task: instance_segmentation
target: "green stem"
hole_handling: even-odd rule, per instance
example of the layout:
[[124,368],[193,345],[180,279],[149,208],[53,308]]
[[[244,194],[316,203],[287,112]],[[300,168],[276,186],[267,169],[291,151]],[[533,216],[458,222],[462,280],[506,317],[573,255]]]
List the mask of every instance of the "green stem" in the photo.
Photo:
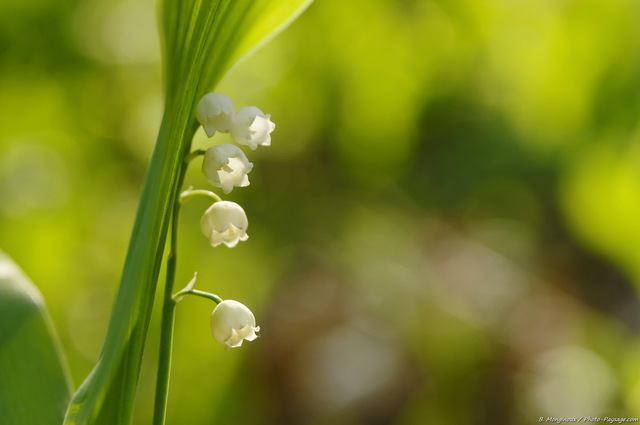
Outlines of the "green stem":
[[174,331],[176,302],[172,296],[175,278],[177,261],[177,243],[180,207],[181,203],[179,194],[189,161],[186,157],[180,172],[174,194],[170,233],[170,249],[167,260],[166,278],[162,311],[158,366],[157,370],[153,425],[164,425],[165,421],[170,377],[173,339]]
[[206,196],[211,198],[218,202],[223,201],[220,197],[213,192],[205,190],[199,189],[194,190],[190,188],[180,194],[180,201],[183,202],[194,196]]
[[217,304],[220,304],[223,300],[219,297],[217,295],[206,292],[193,289],[189,289],[187,290],[183,290],[175,294],[172,298],[175,300],[186,295],[193,295],[208,299],[213,301]]
[[190,162],[198,157],[206,154],[206,150],[200,149],[196,150],[195,150],[188,155],[186,156],[184,161],[187,163],[191,163]]

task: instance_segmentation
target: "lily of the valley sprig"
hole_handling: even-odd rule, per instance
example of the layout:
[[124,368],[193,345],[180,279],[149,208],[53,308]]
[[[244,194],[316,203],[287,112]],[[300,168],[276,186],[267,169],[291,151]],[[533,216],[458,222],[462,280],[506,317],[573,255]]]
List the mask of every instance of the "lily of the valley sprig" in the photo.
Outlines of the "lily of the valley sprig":
[[[213,248],[223,244],[229,248],[235,247],[239,242],[248,240],[248,220],[244,209],[235,202],[224,200],[212,190],[189,188],[176,197],[171,222],[171,242],[170,253],[167,259],[167,273],[162,316],[162,330],[160,342],[153,425],[163,425],[165,420],[169,377],[171,365],[171,351],[176,305],[189,294],[214,301],[216,305],[211,316],[211,331],[215,340],[224,345],[226,349],[240,347],[244,341],[252,341],[258,338],[259,327],[252,312],[242,303],[231,300],[224,300],[218,296],[204,291],[194,289],[196,276],[180,291],[173,295],[173,287],[176,271],[178,220],[181,207],[184,202],[194,196],[205,196],[213,200],[212,204],[203,214],[200,225],[202,232]],[[208,93],[196,105],[195,115],[208,137],[213,137],[216,132],[229,133],[237,144],[255,149],[259,146],[269,146],[271,142],[270,134],[275,128],[269,116],[256,107],[245,107],[235,112],[231,100],[225,95],[218,93]],[[198,150],[185,155],[182,162],[181,176],[183,177],[190,162],[203,155],[202,171],[206,179],[214,188],[220,188],[226,195],[237,187],[245,187],[250,184],[248,174],[254,166],[238,146],[228,144],[217,144],[206,150]]]
[[[236,187],[246,187],[249,183],[248,174],[253,166],[242,150],[246,147],[252,150],[271,144],[271,133],[275,127],[269,116],[256,107],[235,109],[230,99],[222,94],[207,94],[234,66],[286,27],[307,8],[313,0],[158,0],[162,56],[164,107],[155,147],[148,168],[119,285],[100,358],[69,401],[64,417],[64,425],[128,424],[132,422],[137,389],[153,312],[163,260],[166,253],[164,287],[161,311],[156,384],[152,425],[165,425],[177,302],[174,297],[178,258],[178,226],[182,200],[191,196],[207,194],[219,206],[206,209],[201,225],[211,245],[232,247],[247,239],[248,220],[241,207],[229,205],[213,192],[201,188],[181,197],[188,164],[206,151],[192,152],[193,137],[200,123],[209,137],[218,132],[227,132],[236,141],[234,145],[212,149],[203,165],[207,182],[227,195]],[[248,322],[235,332],[241,336],[245,326],[258,327]],[[226,346],[231,347],[239,345],[233,337]],[[196,295],[198,291],[192,288],[187,295]],[[209,297],[218,305],[224,301]]]
[[[213,137],[216,132],[229,133],[235,142],[254,150],[259,146],[269,146],[271,142],[271,135],[276,125],[270,120],[270,116],[254,106],[244,107],[234,112],[232,101],[225,95],[218,93],[208,93],[202,97],[196,108],[196,116],[208,137]],[[243,208],[234,202],[224,200],[214,192],[190,187],[180,195],[180,203],[193,196],[206,196],[213,199],[213,203],[203,214],[200,225],[202,232],[213,248],[223,244],[231,249],[240,242],[248,240],[248,219]],[[217,305],[211,316],[212,333],[216,341],[225,345],[227,349],[241,346],[243,340],[252,341],[258,337],[259,328],[256,323],[253,313],[244,305],[236,301],[230,300],[223,301],[215,295],[193,289],[195,277],[186,288],[174,295],[175,302],[187,295],[196,295],[214,300]],[[240,147],[230,144],[221,144],[209,147],[204,153],[202,171],[207,181],[213,186],[228,194],[236,187],[245,187],[250,184],[248,174],[254,167]]]
[[[196,117],[209,137],[213,137],[216,132],[229,133],[237,144],[248,146],[254,151],[258,146],[270,146],[272,133],[276,125],[270,121],[270,116],[254,106],[244,107],[234,113],[232,100],[225,95],[218,93],[208,93],[201,98],[196,108]],[[213,197],[214,203],[205,211],[201,221],[201,230],[213,247],[223,244],[231,248],[236,246],[238,242],[247,240],[248,219],[242,207],[234,202],[224,201],[212,192],[189,189],[181,194],[181,200],[197,194]],[[250,184],[248,174],[254,166],[239,147],[229,144],[220,144],[208,148],[204,153],[202,171],[207,181],[213,186],[222,189],[225,194],[230,193],[234,187],[245,187]]]

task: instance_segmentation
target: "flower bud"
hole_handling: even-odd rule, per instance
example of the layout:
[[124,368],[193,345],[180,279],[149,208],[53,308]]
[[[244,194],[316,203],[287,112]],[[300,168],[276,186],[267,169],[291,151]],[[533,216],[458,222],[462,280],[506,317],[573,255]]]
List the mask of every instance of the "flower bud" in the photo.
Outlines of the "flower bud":
[[239,302],[232,300],[225,300],[216,306],[211,315],[211,328],[214,339],[219,343],[226,345],[226,349],[238,347],[242,346],[243,340],[252,341],[258,337],[257,333],[260,329],[256,324],[255,318],[252,312],[246,306]]
[[248,225],[248,221],[244,210],[238,204],[228,201],[220,201],[215,203],[206,210],[201,220],[201,229],[203,233],[209,240],[213,247],[220,245],[222,243],[229,247],[235,247],[239,241],[244,241],[249,238],[246,232]]
[[232,191],[233,187],[244,187],[250,184],[247,174],[251,171],[253,164],[249,162],[245,154],[237,146],[229,144],[224,144],[211,147],[206,151],[203,161],[202,170],[208,182],[212,185],[223,189],[224,193],[226,194]]
[[235,142],[241,145],[249,146],[254,151],[259,145],[264,146],[269,146],[271,142],[271,138],[270,134],[275,128],[275,124],[270,121],[270,114],[265,114],[258,108],[253,106],[251,107],[244,107],[237,111],[234,117],[233,123],[230,128],[230,133]]
[[198,120],[203,127],[208,137],[212,137],[216,131],[224,132],[228,132],[234,120],[234,112],[232,102],[228,96],[218,93],[211,93],[205,94],[196,106],[196,116]]

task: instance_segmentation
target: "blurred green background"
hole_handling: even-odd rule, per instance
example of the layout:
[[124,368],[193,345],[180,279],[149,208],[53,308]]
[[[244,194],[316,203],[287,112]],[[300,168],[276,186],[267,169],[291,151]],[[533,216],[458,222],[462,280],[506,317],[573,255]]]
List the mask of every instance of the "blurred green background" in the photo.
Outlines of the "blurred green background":
[[[236,189],[226,198],[240,203],[248,213],[250,239],[233,249],[211,248],[198,229],[207,200],[191,200],[183,210],[177,287],[199,272],[198,288],[246,303],[256,313],[263,337],[227,352],[210,337],[209,316],[214,305],[200,298],[187,299],[179,304],[168,424],[508,424],[537,422],[540,416],[640,417],[640,40],[640,4],[630,0],[318,0],[288,29],[229,75],[216,90],[230,95],[236,106],[257,105],[277,123],[272,146],[247,153],[254,165],[249,188]],[[128,242],[140,190],[163,110],[154,0],[6,0],[0,3],[0,247],[15,259],[43,292],[63,341],[76,386],[84,379],[99,355]],[[150,422],[159,322],[155,311],[140,384],[135,423]],[[187,185],[208,188],[196,163],[187,175]],[[200,130],[193,147],[230,142],[226,134],[208,140]]]

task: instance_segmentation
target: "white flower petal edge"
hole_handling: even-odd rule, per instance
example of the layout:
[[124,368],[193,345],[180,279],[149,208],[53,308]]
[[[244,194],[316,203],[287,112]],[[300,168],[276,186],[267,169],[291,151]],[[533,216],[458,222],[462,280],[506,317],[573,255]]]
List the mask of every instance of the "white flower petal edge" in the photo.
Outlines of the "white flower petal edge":
[[252,170],[253,165],[248,159],[242,150],[236,146],[229,144],[224,144],[211,147],[206,151],[203,161],[202,170],[208,182],[212,185],[216,187],[222,188],[225,194],[230,193],[234,187],[244,187],[250,184],[247,174]]
[[239,241],[244,241],[248,239],[246,231],[248,226],[248,222],[245,211],[238,204],[228,201],[220,201],[215,203],[204,212],[201,221],[201,229],[203,233],[209,240],[212,246],[215,247],[223,243],[230,248],[236,246]]
[[260,329],[256,324],[255,317],[248,307],[241,303],[233,300],[225,300],[216,306],[211,315],[211,329],[214,339],[219,343],[226,345],[226,349],[240,347],[244,340],[252,341],[259,337],[258,333]]
[[235,142],[241,145],[249,146],[253,151],[259,146],[269,146],[271,142],[271,138],[270,133],[274,131],[276,125],[270,119],[271,115],[265,114],[256,106],[242,108],[237,111],[234,117],[233,123],[229,131]]
[[228,96],[218,93],[213,92],[204,95],[197,105],[196,110],[196,116],[198,120],[203,127],[208,137],[212,137],[216,131],[223,132],[228,132],[234,120],[234,111],[232,101]]

